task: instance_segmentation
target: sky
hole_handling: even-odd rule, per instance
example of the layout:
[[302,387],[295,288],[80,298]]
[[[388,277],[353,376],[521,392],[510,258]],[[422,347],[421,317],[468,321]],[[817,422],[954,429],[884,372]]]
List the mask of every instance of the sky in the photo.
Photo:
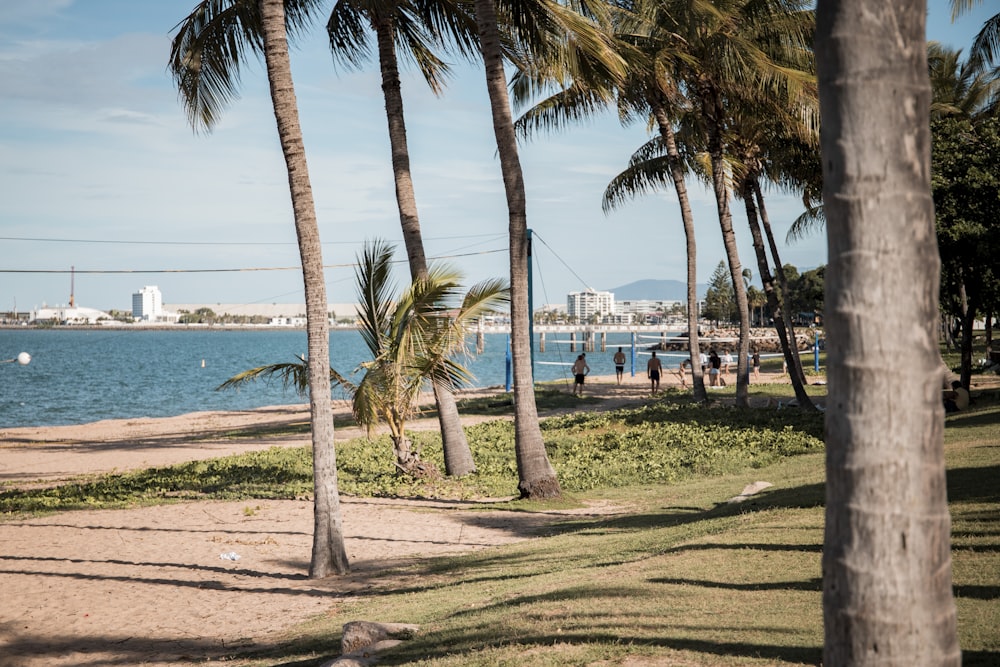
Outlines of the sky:
[[[242,72],[240,94],[210,134],[192,130],[166,66],[174,27],[195,7],[195,0],[4,0],[0,5],[0,312],[67,304],[72,288],[77,306],[130,311],[132,293],[147,285],[159,286],[165,303],[300,303],[304,301],[287,181],[262,64],[252,60]],[[528,224],[535,234],[535,304],[566,302],[566,293],[591,287],[602,291],[646,279],[685,280],[685,244],[675,195],[665,191],[636,199],[605,215],[600,204],[605,187],[649,136],[644,124],[623,128],[611,113],[564,132],[539,136],[520,146],[526,185]],[[292,68],[327,269],[328,302],[354,302],[353,261],[365,241],[380,238],[397,244],[397,258],[405,260],[395,202],[386,122],[376,61],[355,72],[333,66],[321,21],[292,48]],[[410,70],[403,73],[403,92],[414,185],[427,254],[462,270],[468,283],[507,275],[507,213],[483,73],[474,65],[457,61],[450,86],[437,98]],[[789,245],[783,241],[789,225],[804,210],[797,196],[770,192],[766,201],[783,260],[805,270],[827,263],[823,233]],[[690,182],[697,231],[698,282],[705,283],[725,256],[713,196],[704,187]],[[995,6],[988,0],[952,25],[948,0],[929,0],[928,37],[965,50]],[[741,204],[732,205],[742,264],[756,273],[756,264]]]

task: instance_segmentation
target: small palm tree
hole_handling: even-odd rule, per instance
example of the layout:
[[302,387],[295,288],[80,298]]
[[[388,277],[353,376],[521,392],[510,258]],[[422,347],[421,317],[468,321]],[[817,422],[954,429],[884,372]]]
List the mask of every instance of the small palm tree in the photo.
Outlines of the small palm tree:
[[[365,245],[356,270],[360,333],[372,357],[354,371],[364,373],[356,384],[331,368],[330,379],[353,395],[352,410],[357,422],[371,431],[383,422],[388,426],[393,444],[396,465],[401,472],[417,475],[434,474],[433,467],[420,459],[405,431],[406,422],[416,413],[419,394],[427,383],[451,390],[471,381],[471,373],[454,358],[466,351],[466,336],[475,321],[508,301],[508,289],[499,279],[483,281],[473,286],[456,305],[461,289],[461,273],[441,266],[431,266],[425,276],[419,276],[393,301],[395,289],[390,276],[394,250],[381,240]],[[220,389],[238,387],[258,379],[277,377],[301,391],[307,387],[304,359],[300,361],[267,365],[240,373],[221,385]]]

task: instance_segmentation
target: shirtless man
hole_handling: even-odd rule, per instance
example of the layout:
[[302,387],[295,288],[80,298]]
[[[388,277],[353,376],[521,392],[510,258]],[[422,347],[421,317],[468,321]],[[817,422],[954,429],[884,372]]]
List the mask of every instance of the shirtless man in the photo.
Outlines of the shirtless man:
[[585,356],[581,353],[577,358],[572,368],[572,372],[574,375],[574,388],[573,393],[582,397],[583,393],[584,381],[585,376],[591,371],[585,360]]
[[616,376],[618,385],[621,385],[624,371],[624,365],[626,361],[626,357],[622,350],[622,347],[619,347],[617,353],[613,356],[613,361],[615,365]]
[[655,350],[652,354],[651,358],[647,363],[647,374],[651,382],[651,392],[654,396],[659,389],[660,379],[662,371],[662,366],[661,361],[657,358]]

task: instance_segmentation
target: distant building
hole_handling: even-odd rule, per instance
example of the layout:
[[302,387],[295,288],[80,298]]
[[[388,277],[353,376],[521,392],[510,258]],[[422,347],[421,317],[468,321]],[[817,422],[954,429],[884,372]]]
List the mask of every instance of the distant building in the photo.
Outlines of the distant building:
[[604,291],[597,291],[589,288],[580,292],[570,292],[567,296],[567,314],[572,318],[576,318],[580,322],[585,322],[595,315],[599,315],[603,318],[613,316],[615,312],[615,302],[613,293]]
[[146,286],[132,294],[132,316],[137,322],[148,323],[176,323],[180,316],[176,313],[168,312],[163,309],[162,294],[157,286]]
[[683,302],[675,300],[623,300],[618,302],[618,312],[623,313],[632,313],[638,315],[652,314],[658,311],[665,312],[669,312],[676,306],[683,305]]
[[49,322],[70,325],[76,324],[81,325],[91,325],[101,323],[113,323],[113,318],[105,312],[91,308],[71,306],[63,306],[47,307],[43,304],[43,307],[32,311],[29,320],[36,323]]

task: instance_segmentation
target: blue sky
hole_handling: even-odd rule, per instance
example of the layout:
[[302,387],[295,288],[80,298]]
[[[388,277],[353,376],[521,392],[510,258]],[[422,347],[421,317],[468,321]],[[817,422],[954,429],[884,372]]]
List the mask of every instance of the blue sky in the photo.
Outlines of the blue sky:
[[[276,303],[302,301],[301,277],[297,270],[182,273],[186,270],[296,267],[298,259],[287,184],[262,65],[253,62],[243,73],[241,95],[211,134],[195,134],[187,122],[166,67],[172,28],[195,6],[195,0],[4,0],[0,5],[0,270],[0,311],[67,303],[71,284],[68,270],[74,265],[76,304],[104,309],[130,309],[131,293],[146,285],[159,285],[166,303]],[[520,149],[527,187],[529,225],[543,242],[536,244],[536,303],[565,302],[565,292],[585,288],[608,289],[644,278],[684,280],[684,241],[675,199],[670,193],[647,196],[605,216],[599,204],[605,187],[648,136],[643,125],[624,128],[610,115],[567,132],[535,138]],[[358,72],[334,69],[319,24],[291,55],[326,264],[346,266],[327,270],[328,300],[334,303],[353,302],[352,260],[366,238],[400,239],[383,105],[376,63]],[[416,194],[428,255],[445,256],[472,281],[506,275],[506,209],[482,72],[459,62],[451,86],[437,99],[412,75],[404,74],[403,91]],[[767,200],[784,262],[808,269],[827,262],[823,234],[789,246],[782,243],[786,229],[802,209],[797,197],[772,193]],[[705,189],[694,186],[699,282],[705,282],[724,255],[713,199]],[[995,7],[988,1],[953,25],[946,0],[930,0],[927,37],[964,49]],[[757,272],[742,205],[733,206],[742,263]],[[136,271],[127,274],[84,271]]]

